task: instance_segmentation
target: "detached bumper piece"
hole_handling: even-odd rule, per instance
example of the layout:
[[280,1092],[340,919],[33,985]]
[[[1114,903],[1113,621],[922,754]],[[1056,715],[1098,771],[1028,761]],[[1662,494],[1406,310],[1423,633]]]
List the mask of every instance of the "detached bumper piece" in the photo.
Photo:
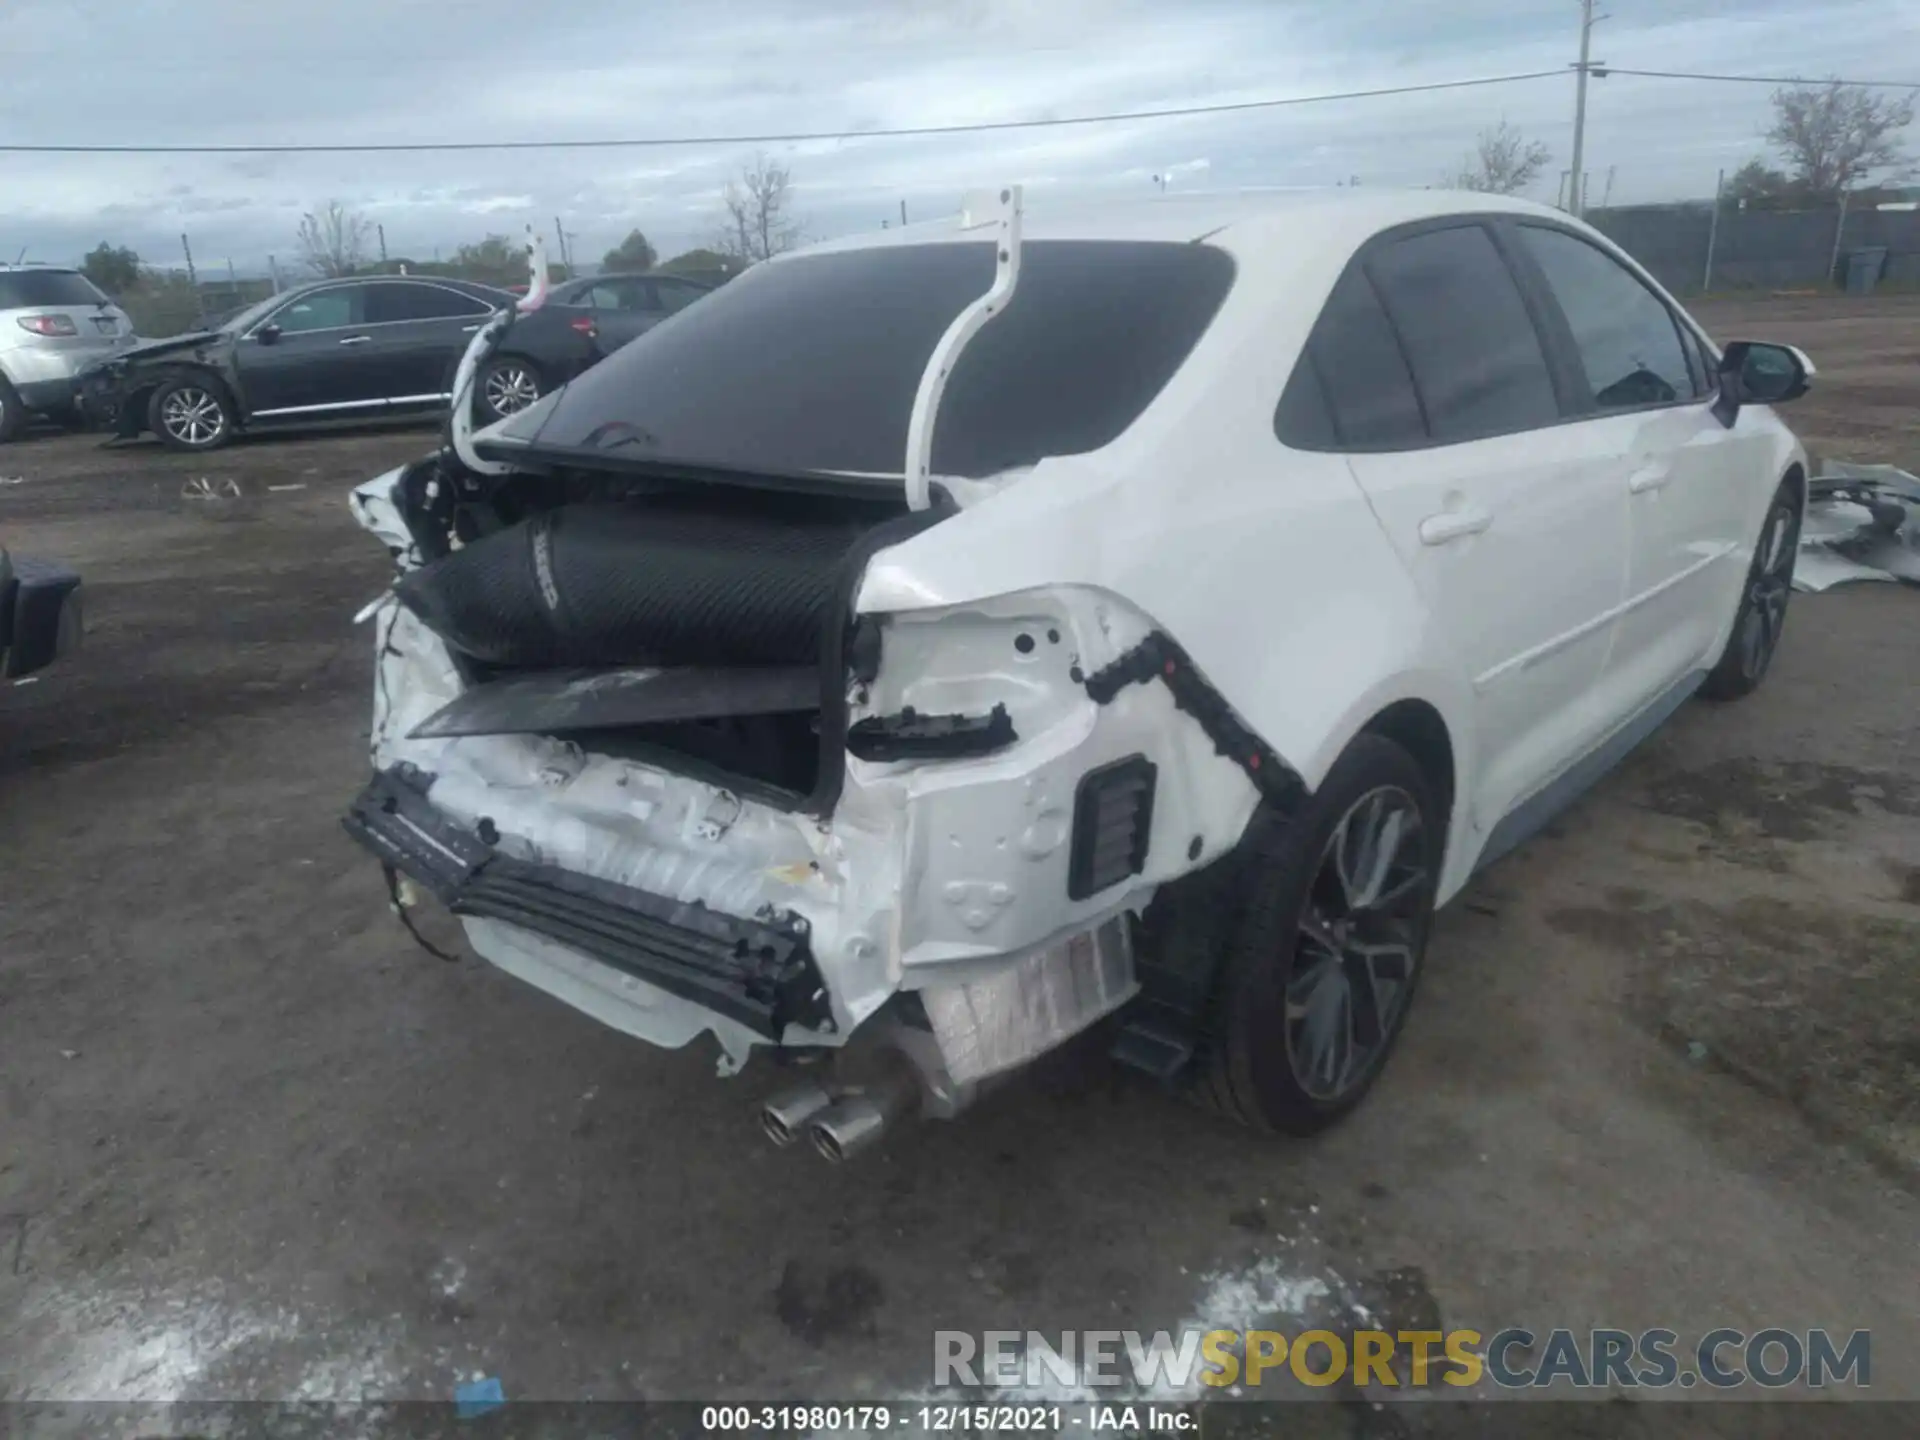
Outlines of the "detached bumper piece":
[[0,551],[0,677],[19,678],[39,670],[77,649],[82,640],[81,579],[76,572],[58,564],[17,556],[8,558]]
[[501,920],[549,938],[778,1041],[791,1023],[820,1028],[830,1020],[827,996],[802,923],[792,920],[746,920],[642,890],[501,854],[486,838],[452,821],[426,799],[427,777],[403,767],[377,774],[342,821],[347,831],[378,858],[428,889],[455,914]]

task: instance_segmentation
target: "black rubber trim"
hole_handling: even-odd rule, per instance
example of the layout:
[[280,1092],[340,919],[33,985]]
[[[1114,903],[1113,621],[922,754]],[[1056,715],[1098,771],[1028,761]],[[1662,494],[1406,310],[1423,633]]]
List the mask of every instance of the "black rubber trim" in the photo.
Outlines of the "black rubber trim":
[[607,965],[725,1016],[776,1042],[792,1023],[816,1029],[831,1026],[830,1004],[801,919],[786,915],[747,920],[631,887],[500,854],[492,844],[498,833],[483,819],[478,834],[452,821],[426,798],[431,779],[403,765],[375,775],[342,820],[347,832],[381,860],[425,887],[454,913],[502,920],[571,946]]
[[963,758],[993,753],[1014,744],[1018,738],[1005,706],[997,703],[987,715],[922,715],[908,707],[894,715],[869,717],[853,725],[847,734],[846,749],[858,759],[876,762],[905,760]]
[[1268,803],[1283,814],[1290,814],[1309,796],[1305,781],[1239,720],[1225,700],[1209,685],[1181,647],[1163,632],[1154,632],[1120,657],[1085,679],[1085,690],[1096,703],[1105,706],[1127,685],[1158,680],[1167,686],[1177,708],[1193,716],[1219,753],[1243,769]]

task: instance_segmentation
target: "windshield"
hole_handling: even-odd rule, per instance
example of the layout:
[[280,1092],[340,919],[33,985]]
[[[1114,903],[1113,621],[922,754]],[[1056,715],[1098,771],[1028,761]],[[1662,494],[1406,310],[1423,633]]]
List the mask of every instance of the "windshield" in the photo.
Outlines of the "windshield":
[[[772,475],[900,475],[913,399],[925,364],[946,326],[993,281],[994,251],[990,241],[884,247],[798,257],[755,267],[623,348],[555,395],[503,423],[493,433],[556,459],[659,462]],[[975,478],[1106,445],[1128,428],[1177,371],[1211,321],[1232,284],[1233,264],[1226,252],[1198,244],[1060,241],[1028,243],[1014,300],[968,346],[946,389],[935,428],[934,473]]]
[[97,306],[111,303],[108,297],[83,275],[73,270],[36,270],[0,271],[0,310],[37,307],[62,307]]

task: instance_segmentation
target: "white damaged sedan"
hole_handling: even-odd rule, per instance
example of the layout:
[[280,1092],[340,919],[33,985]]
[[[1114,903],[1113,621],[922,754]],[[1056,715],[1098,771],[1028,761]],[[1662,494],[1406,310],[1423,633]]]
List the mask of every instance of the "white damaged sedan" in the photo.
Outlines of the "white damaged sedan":
[[[763,1111],[768,1133],[844,1159],[907,1114],[955,1115],[988,1083],[1109,1015],[1115,1056],[1261,1129],[1308,1133],[1349,1110],[1378,1075],[1409,1013],[1435,908],[1579,793],[1694,693],[1732,699],[1759,684],[1781,635],[1806,488],[1806,456],[1772,408],[1806,391],[1812,367],[1796,350],[1751,341],[1716,347],[1673,299],[1603,236],[1557,212],[1506,199],[1435,192],[1163,197],[1100,210],[1027,215],[1012,188],[971,198],[957,219],[850,238],[765,262],[521,413],[474,435],[459,404],[447,449],[357,489],[355,511],[396,558],[396,585],[378,604],[372,780],[346,819],[405,904],[437,897],[485,959],[632,1036],[673,1048],[711,1032],[730,1074],[759,1047],[829,1059]],[[476,338],[462,375],[480,368],[506,317]]]

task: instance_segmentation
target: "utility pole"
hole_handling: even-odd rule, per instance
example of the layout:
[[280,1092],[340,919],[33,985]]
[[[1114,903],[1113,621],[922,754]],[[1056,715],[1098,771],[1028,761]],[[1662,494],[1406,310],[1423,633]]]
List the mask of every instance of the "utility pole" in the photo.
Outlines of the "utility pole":
[[277,267],[277,260],[275,255],[269,253],[268,260],[269,270],[273,293],[277,295],[281,290],[281,283]]
[[1577,74],[1575,115],[1571,162],[1570,193],[1568,211],[1577,218],[1584,214],[1586,185],[1584,168],[1585,130],[1588,75],[1593,73],[1604,79],[1607,74],[1604,63],[1596,64],[1590,59],[1592,27],[1599,21],[1609,17],[1594,14],[1594,0],[1581,0],[1582,14],[1580,57],[1575,67]]
[[381,266],[384,270],[388,262],[388,253],[383,224],[376,225]]
[[906,202],[903,197],[900,201],[900,210],[901,224],[904,228],[908,223]]
[[1704,294],[1711,291],[1712,286],[1714,255],[1717,243],[1717,234],[1726,172],[1722,168],[1718,173],[1708,235],[1702,290]]
[[555,216],[555,228],[561,264],[570,278],[573,273],[571,262],[567,244],[567,239],[560,216]]
[[205,318],[205,303],[199,287],[188,235],[183,232],[180,237],[185,258],[190,285],[194,298],[196,319],[204,326]]

